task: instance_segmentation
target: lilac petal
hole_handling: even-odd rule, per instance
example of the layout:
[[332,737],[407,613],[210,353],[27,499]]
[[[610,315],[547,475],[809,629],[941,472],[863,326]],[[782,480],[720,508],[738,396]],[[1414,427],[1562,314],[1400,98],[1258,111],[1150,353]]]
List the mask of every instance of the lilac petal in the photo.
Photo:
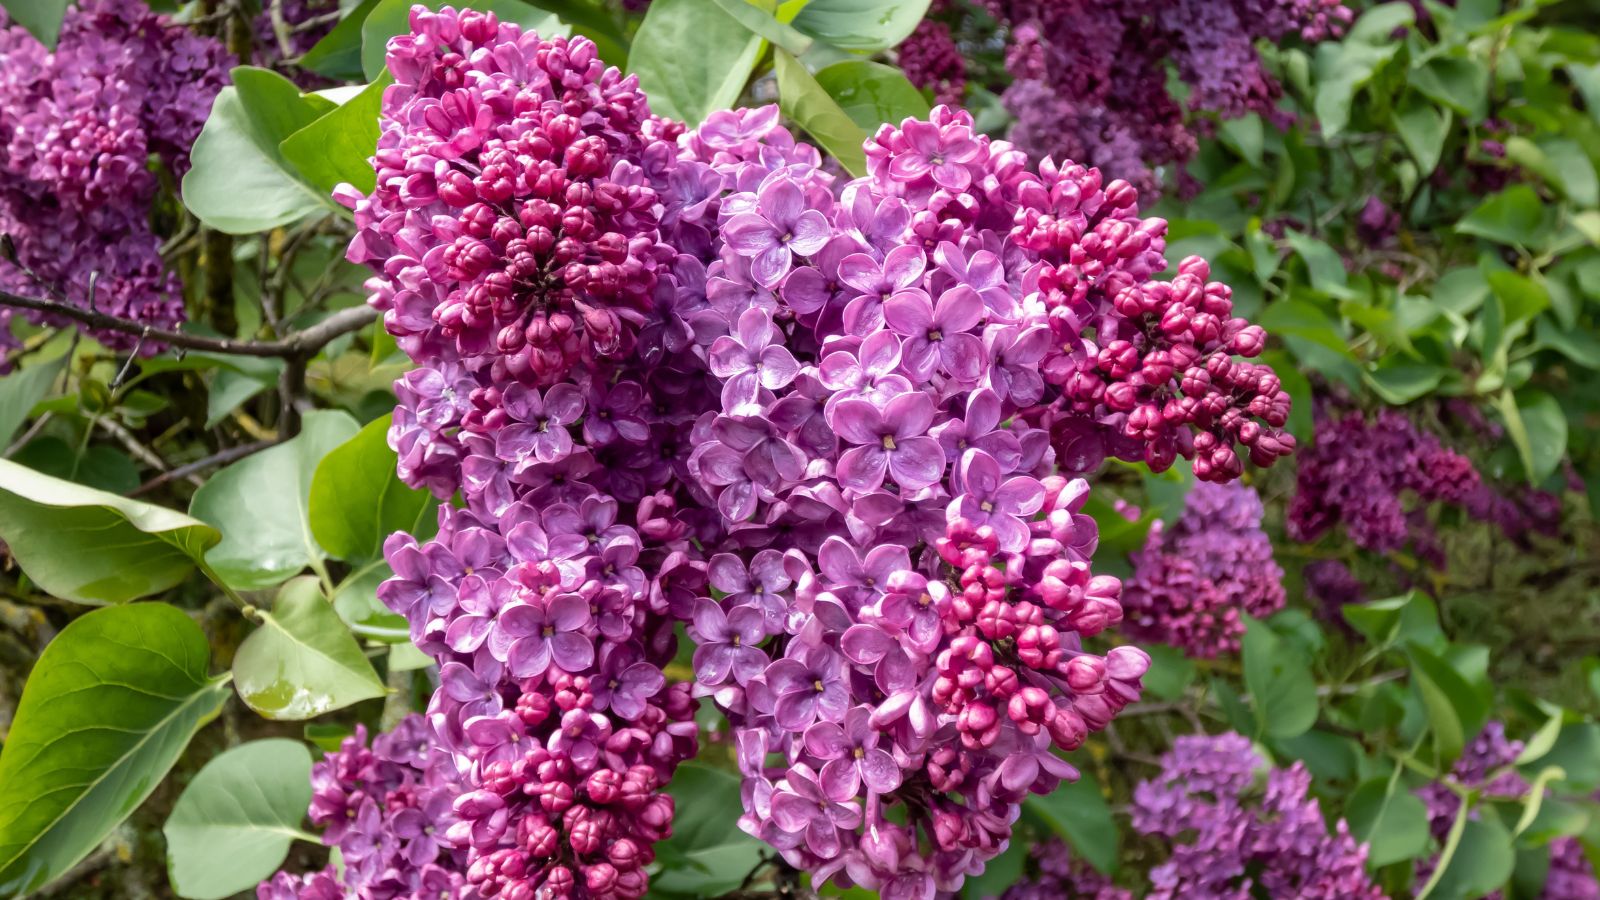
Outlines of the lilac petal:
[[550,643],[539,634],[517,640],[511,644],[507,656],[508,667],[513,676],[517,678],[537,677],[549,669],[552,656]]
[[[945,463],[944,454],[937,441],[930,437],[914,437],[899,442],[896,450],[892,454],[878,451],[888,458],[888,467],[896,483],[908,490],[919,490],[935,483],[942,477]],[[869,489],[876,488],[882,481],[881,472],[878,479]],[[843,458],[840,467],[840,482],[844,483],[843,468]]]
[[862,777],[869,789],[878,793],[887,793],[899,787],[902,781],[901,771],[891,755],[882,749],[870,748],[864,751],[859,763],[859,767]]
[[554,660],[562,669],[570,673],[577,673],[588,669],[594,662],[594,641],[580,634],[570,633],[557,633],[546,641],[551,647]]
[[[841,486],[858,493],[866,493],[875,490],[882,485],[890,462],[890,454],[880,446],[865,445],[853,448],[841,456],[836,468],[836,476]],[[938,453],[938,470],[943,471],[943,453],[939,449],[936,441],[928,439]],[[937,472],[918,487],[933,483],[939,477]],[[898,451],[894,456],[899,457]]]
[[731,671],[735,659],[733,647],[728,644],[719,643],[715,644],[702,644],[695,649],[692,660],[692,665],[698,681],[702,684],[709,686],[719,685],[726,681]]
[[861,781],[860,773],[855,758],[835,758],[823,766],[820,775],[820,782],[827,797],[832,800],[841,802],[853,798],[859,789]]
[[788,246],[794,253],[805,256],[810,256],[819,252],[829,240],[831,229],[825,216],[819,210],[805,210],[794,223],[791,230],[792,236]]

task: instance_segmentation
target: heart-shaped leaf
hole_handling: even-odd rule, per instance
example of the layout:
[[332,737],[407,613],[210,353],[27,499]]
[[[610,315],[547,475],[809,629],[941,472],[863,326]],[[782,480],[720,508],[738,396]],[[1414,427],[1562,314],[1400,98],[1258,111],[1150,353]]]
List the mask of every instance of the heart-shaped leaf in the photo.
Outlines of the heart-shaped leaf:
[[343,412],[323,411],[306,414],[300,435],[287,442],[252,455],[217,472],[193,496],[190,513],[218,527],[226,537],[206,555],[211,568],[225,583],[238,590],[255,590],[273,587],[326,556],[313,535],[308,516],[311,484],[315,470],[324,456],[360,431],[355,420]]
[[143,603],[95,610],[73,621],[46,647],[27,682],[0,759],[0,896],[36,890],[71,868],[152,792],[181,754],[195,732],[218,713],[227,695],[226,678],[208,678],[208,641],[200,629],[184,612],[165,604]]
[[384,687],[361,649],[324,595],[316,578],[308,576],[290,581],[282,587],[270,612],[260,612],[261,626],[241,644],[234,658],[233,670],[239,696],[254,710],[269,719],[302,720],[367,699],[383,696]]
[[167,843],[169,879],[180,895],[191,900],[218,900],[250,888],[273,873],[282,864],[294,839],[318,840],[300,828],[312,796],[310,777],[312,758],[303,742],[277,738],[254,741],[228,750],[207,763],[183,791],[162,829]]
[[166,590],[184,579],[222,537],[215,528],[179,512],[133,500],[42,474],[10,461],[0,459],[0,533],[20,567],[44,590],[55,596],[87,604],[119,603]]

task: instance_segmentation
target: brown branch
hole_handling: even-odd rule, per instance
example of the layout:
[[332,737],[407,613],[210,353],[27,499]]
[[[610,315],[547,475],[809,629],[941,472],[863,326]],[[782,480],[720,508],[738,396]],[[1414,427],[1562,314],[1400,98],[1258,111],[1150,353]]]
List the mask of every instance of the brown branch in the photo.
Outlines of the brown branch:
[[278,340],[254,341],[210,337],[154,328],[133,320],[107,314],[56,301],[31,298],[0,291],[0,306],[24,309],[63,317],[94,328],[138,336],[144,335],[153,341],[187,349],[238,355],[291,359],[308,358],[333,339],[366,326],[377,319],[377,311],[365,306],[348,308],[335,313],[319,323]]
[[141,495],[175,481],[187,478],[209,468],[228,464],[275,445],[277,441],[265,440],[236,446],[165,472],[146,482],[131,492],[129,496]]

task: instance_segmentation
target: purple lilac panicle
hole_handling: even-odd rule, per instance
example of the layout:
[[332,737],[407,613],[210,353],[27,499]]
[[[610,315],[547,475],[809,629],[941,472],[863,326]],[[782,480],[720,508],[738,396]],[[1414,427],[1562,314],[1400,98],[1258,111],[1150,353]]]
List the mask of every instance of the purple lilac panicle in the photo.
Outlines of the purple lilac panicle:
[[1284,606],[1283,572],[1273,558],[1270,540],[1261,529],[1262,503],[1254,489],[1236,482],[1223,485],[1200,482],[1189,492],[1183,515],[1170,528],[1157,521],[1143,550],[1133,555],[1134,575],[1124,591],[1125,628],[1131,636],[1175,646],[1191,657],[1209,658],[1238,652],[1246,615],[1261,620]]
[[[16,262],[32,271],[42,285],[10,261],[0,260],[0,288],[29,296],[61,295],[72,304],[97,310],[160,327],[173,327],[185,316],[181,288],[160,257],[161,240],[150,228],[151,203],[162,183],[151,158],[175,180],[187,170],[189,150],[233,61],[218,41],[192,33],[132,0],[92,0],[68,8],[56,49],[51,51],[0,12],[0,228],[16,248]],[[96,339],[119,350],[134,346],[134,336],[94,331]],[[65,324],[52,317],[29,316],[45,324]],[[0,328],[0,343],[11,341],[9,328]],[[146,341],[142,350],[151,354],[160,348]]]
[[1444,562],[1424,507],[1407,509],[1407,494],[1425,504],[1437,502],[1464,504],[1479,486],[1479,476],[1469,460],[1443,446],[1397,410],[1385,409],[1370,420],[1357,410],[1339,417],[1328,416],[1318,421],[1315,444],[1300,456],[1297,490],[1288,510],[1287,534],[1296,541],[1311,542],[1340,524],[1358,547],[1384,554],[1412,544],[1420,555],[1438,566]]
[[1088,0],[984,0],[985,8],[1011,28],[1007,64],[1014,80],[1002,98],[1017,118],[1010,136],[1027,152],[1068,157],[1130,181],[1145,194],[1156,191],[1160,167],[1185,161],[1196,151],[1196,137],[1185,121],[1185,107],[1166,89],[1169,60],[1189,89],[1187,109],[1226,119],[1257,111],[1270,121],[1283,121],[1276,105],[1282,88],[1266,70],[1254,45],[1258,40],[1279,41],[1293,34],[1313,42],[1337,33],[1353,14],[1338,0],[1126,0],[1116,3]]
[[1168,900],[1180,897],[1201,900],[1242,900],[1257,895],[1324,900],[1384,897],[1365,872],[1367,847],[1353,840],[1344,819],[1339,819],[1330,835],[1316,799],[1309,797],[1310,775],[1300,763],[1267,772],[1264,793],[1257,798],[1252,788],[1265,764],[1246,737],[1232,733],[1215,736],[1193,735],[1178,738],[1162,759],[1163,772],[1135,787],[1131,810],[1135,831],[1170,842],[1171,856],[1151,871],[1151,899]]

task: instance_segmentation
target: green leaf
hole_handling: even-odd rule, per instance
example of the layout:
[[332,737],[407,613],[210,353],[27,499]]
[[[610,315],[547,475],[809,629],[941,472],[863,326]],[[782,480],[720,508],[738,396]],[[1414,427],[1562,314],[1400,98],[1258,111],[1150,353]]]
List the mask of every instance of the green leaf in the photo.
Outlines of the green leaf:
[[1312,287],[1316,290],[1334,297],[1343,298],[1354,297],[1355,293],[1348,286],[1348,275],[1342,259],[1334,249],[1322,241],[1288,228],[1285,237],[1293,249],[1305,262]]
[[348,11],[332,29],[298,60],[299,67],[342,83],[366,81],[362,68],[362,27],[367,17],[378,4],[380,0],[361,0],[356,6]]
[[207,225],[230,234],[253,234],[293,222],[314,212],[331,208],[332,201],[304,182],[280,150],[281,141],[335,107],[328,99],[302,94],[292,81],[266,69],[242,66],[232,70],[232,86],[222,89],[191,152],[192,167],[182,181],[183,204]]
[[1399,784],[1398,780],[1388,776],[1368,779],[1357,788],[1346,807],[1345,814],[1352,834],[1358,842],[1369,844],[1368,867],[1374,870],[1393,863],[1416,858],[1426,852],[1431,841],[1427,808],[1417,796]]
[[839,105],[847,115],[869,135],[884,123],[897,125],[906,118],[926,118],[931,110],[925,98],[898,69],[878,63],[864,60],[851,60],[830,65],[816,74],[816,81]]
[[849,117],[798,60],[784,51],[774,50],[774,66],[779,92],[779,101],[782,112],[804,130],[851,174],[860,178],[866,173],[863,145],[869,135]]
[[1434,737],[1434,743],[1438,765],[1446,769],[1458,758],[1466,741],[1475,735],[1487,718],[1487,706],[1462,675],[1445,660],[1414,641],[1407,644],[1406,651],[1412,662],[1412,682],[1422,699]]
[[20,25],[49,49],[54,50],[70,0],[4,0],[0,3],[14,24]]
[[349,561],[379,557],[385,538],[397,531],[415,533],[427,520],[436,503],[428,491],[408,488],[396,475],[397,454],[387,444],[387,433],[392,416],[385,416],[366,425],[356,435],[327,454],[316,467],[310,489],[308,510],[313,537],[332,556]]
[[1437,387],[1450,370],[1435,365],[1422,363],[1397,363],[1364,372],[1364,378],[1378,396],[1390,405],[1404,405],[1430,393]]
[[718,7],[745,27],[774,45],[796,56],[804,55],[813,45],[812,39],[786,23],[778,21],[772,13],[743,0],[712,0]]
[[65,365],[67,358],[63,355],[50,360],[22,368],[0,379],[0,449],[7,447],[35,407],[45,396]]
[[1478,897],[1503,887],[1512,874],[1515,858],[1511,837],[1503,825],[1491,815],[1466,822],[1456,851],[1429,897],[1438,900]]
[[1402,141],[1417,164],[1422,175],[1429,175],[1437,168],[1450,127],[1452,119],[1451,112],[1420,100],[1414,95],[1408,95],[1394,114],[1394,125]]
[[796,29],[831,45],[847,50],[877,52],[896,46],[912,33],[925,15],[930,4],[929,0],[810,0],[792,22]]
[[217,530],[182,513],[118,496],[41,474],[7,460],[0,460],[0,539],[4,539],[18,564],[46,593],[85,604],[120,603],[168,589],[183,580],[221,538]]
[[190,514],[218,526],[226,537],[206,555],[209,565],[224,582],[239,590],[261,590],[278,584],[324,558],[324,549],[317,544],[308,519],[309,497],[314,471],[323,457],[360,431],[355,420],[343,412],[321,411],[305,415],[302,433],[292,440],[259,452],[219,471],[193,495]]
[[1119,833],[1098,783],[1091,774],[1085,771],[1076,782],[1065,782],[1055,791],[1047,795],[1030,795],[1024,801],[1024,811],[1039,818],[1053,832],[1068,842],[1072,849],[1101,873],[1110,874],[1115,872],[1118,855]]
[[375,184],[375,172],[370,161],[379,136],[379,120],[383,91],[394,80],[385,72],[342,105],[284,139],[280,146],[281,152],[315,188],[330,195],[339,183],[350,183],[364,193],[371,193]]
[[[409,14],[412,6],[419,4],[436,11],[448,4],[446,0],[380,0],[363,21],[361,29],[361,68],[365,80],[374,82],[385,69],[385,53],[389,39],[410,32]],[[495,13],[501,21],[518,25],[525,31],[532,31],[544,38],[569,35],[570,30],[554,13],[517,0],[478,0],[471,5],[472,9]]]
[[1244,677],[1258,720],[1266,735],[1278,738],[1290,738],[1303,733],[1315,724],[1318,714],[1316,687],[1307,662],[1294,646],[1284,641],[1262,622],[1251,619],[1248,623],[1242,649]]
[[208,677],[208,641],[199,627],[184,612],[165,604],[145,603],[95,610],[73,621],[45,648],[27,681],[0,759],[0,896],[34,891],[67,871],[97,845],[153,791],[184,750],[193,734],[217,714],[226,698],[226,679]]
[[740,780],[735,774],[692,761],[679,766],[666,788],[674,800],[675,810],[672,836],[655,847],[662,871],[651,878],[651,890],[700,897],[713,897],[737,889],[746,875],[758,863],[764,845],[742,832],[730,810],[740,809]]
[[1568,432],[1567,419],[1559,404],[1551,395],[1539,390],[1525,389],[1513,395],[1501,394],[1501,408],[1506,417],[1507,430],[1522,457],[1530,484],[1540,484],[1552,474],[1566,455]]
[[283,737],[253,741],[230,749],[209,761],[195,776],[178,799],[162,830],[167,844],[169,880],[180,896],[194,900],[218,900],[248,889],[272,875],[283,863],[295,838],[316,842],[316,838],[300,828],[311,799],[311,755],[303,743]]
[[1455,227],[1457,231],[1507,245],[1527,245],[1535,241],[1543,224],[1544,210],[1542,202],[1532,188],[1524,184],[1516,184],[1488,198]]
[[651,3],[634,41],[627,65],[630,72],[636,74],[654,112],[687,122],[691,127],[700,124],[711,112],[735,106],[760,56],[763,45],[762,38],[710,0],[659,0]]
[[364,700],[382,696],[386,690],[360,648],[323,594],[316,578],[307,576],[288,581],[280,590],[271,612],[260,612],[261,624],[239,647],[232,665],[238,692],[247,705],[266,718],[278,720],[303,720]]

